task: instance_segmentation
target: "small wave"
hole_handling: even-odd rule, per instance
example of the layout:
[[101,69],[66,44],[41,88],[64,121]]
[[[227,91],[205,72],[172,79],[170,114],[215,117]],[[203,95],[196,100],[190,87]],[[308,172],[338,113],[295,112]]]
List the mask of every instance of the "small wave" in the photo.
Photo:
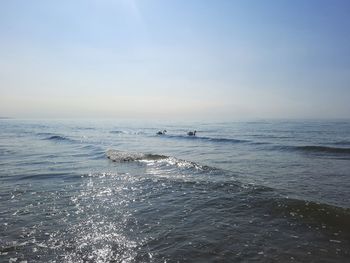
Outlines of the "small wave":
[[54,178],[59,178],[59,179],[71,177],[72,175],[71,173],[57,172],[53,172],[51,173],[40,173],[34,174],[24,175],[19,178],[16,178],[16,180],[20,179],[21,180],[43,180],[48,179],[52,180]]
[[52,136],[51,136],[46,139],[50,140],[66,140],[67,138],[62,136],[56,135]]
[[229,138],[217,138],[213,137],[195,136],[177,135],[167,135],[162,137],[163,138],[175,138],[180,139],[197,140],[210,142],[225,143],[244,143],[249,142],[248,140],[244,140]]
[[331,144],[338,145],[349,146],[350,145],[350,141],[338,141]]
[[16,151],[9,149],[4,148],[0,148],[0,155],[4,156],[5,155],[12,155],[16,153]]
[[179,167],[180,168],[186,168],[204,171],[207,170],[215,170],[215,168],[200,165],[194,162],[184,160],[169,156],[154,154],[149,154],[133,152],[128,152],[112,150],[108,150],[106,153],[107,158],[115,162],[131,162],[136,161],[148,164],[156,162],[162,164]]
[[211,141],[215,142],[232,143],[241,143],[250,142],[247,140],[232,139],[228,138],[215,138],[205,137],[201,137],[202,139]]
[[335,228],[343,232],[350,233],[350,209],[331,205],[327,204],[295,199],[281,199],[276,201],[278,202],[273,202],[274,210],[282,212],[282,213],[292,217],[302,219],[307,221],[310,223],[325,225],[325,226]]
[[63,136],[58,135],[55,135],[45,138],[45,140],[62,141],[70,141],[72,140],[68,138]]
[[325,146],[294,146],[295,150],[297,150],[307,152],[315,152],[337,154],[350,154],[350,148],[331,147]]
[[106,154],[108,159],[109,159],[115,162],[128,162],[144,160],[155,160],[164,159],[168,157],[166,156],[154,154],[148,154],[133,152],[128,152],[112,150],[108,150]]
[[251,145],[268,145],[272,143],[269,142],[250,142]]
[[40,132],[36,134],[39,136],[46,136],[55,135],[53,133],[49,132]]
[[115,134],[122,134],[125,132],[118,130],[113,130],[111,131],[110,132],[110,133]]
[[97,128],[91,127],[76,127],[77,130],[94,130]]
[[266,139],[291,139],[295,137],[284,135],[275,135],[271,134],[273,135],[267,134],[253,134],[249,135],[250,137]]
[[331,147],[327,146],[305,145],[307,146],[277,146],[273,148],[275,149],[285,151],[298,151],[308,153],[306,152],[313,153],[319,153],[338,154],[350,154],[350,148]]
[[297,147],[305,151],[318,152],[335,153],[343,153],[350,154],[350,148],[343,148],[335,147],[317,146],[300,146],[302,147]]

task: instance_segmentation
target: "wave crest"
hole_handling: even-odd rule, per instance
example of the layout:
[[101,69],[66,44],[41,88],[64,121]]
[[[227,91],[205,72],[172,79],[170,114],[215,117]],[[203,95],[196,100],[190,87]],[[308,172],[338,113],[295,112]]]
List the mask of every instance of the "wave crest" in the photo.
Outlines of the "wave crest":
[[148,154],[133,152],[129,152],[112,150],[108,150],[106,153],[108,159],[109,159],[115,162],[128,162],[144,160],[155,160],[164,159],[168,157],[166,156],[154,154]]
[[326,225],[329,227],[335,228],[347,233],[350,233],[350,209],[331,205],[322,203],[318,203],[310,201],[295,199],[284,199],[273,202],[275,211],[279,211],[289,216],[297,218],[301,218],[311,223]]
[[66,141],[65,140],[67,141],[71,139],[68,138],[63,136],[57,135],[52,135],[54,136],[47,137],[46,140],[62,141]]
[[338,147],[334,147],[317,145],[313,145],[295,146],[291,146],[284,145],[280,146],[274,146],[273,149],[284,151],[292,151],[308,153],[330,154],[334,154],[334,155],[338,154],[342,155],[346,155],[350,154],[350,148]]
[[167,138],[173,138],[182,139],[197,140],[210,142],[225,143],[244,143],[249,142],[248,140],[244,140],[229,138],[217,138],[213,137],[197,136],[176,135],[175,135],[167,135],[162,137]]
[[350,154],[350,148],[331,147],[324,146],[300,146],[295,148],[303,151],[314,152],[335,153],[346,154]]
[[169,156],[156,154],[149,154],[135,152],[131,152],[119,151],[110,149],[106,153],[107,158],[114,162],[120,162],[118,163],[128,162],[132,162],[136,161],[150,165],[156,163],[160,165],[171,166],[175,166],[181,168],[198,170],[203,171],[212,170],[216,170],[215,168],[201,165],[191,161],[184,160]]

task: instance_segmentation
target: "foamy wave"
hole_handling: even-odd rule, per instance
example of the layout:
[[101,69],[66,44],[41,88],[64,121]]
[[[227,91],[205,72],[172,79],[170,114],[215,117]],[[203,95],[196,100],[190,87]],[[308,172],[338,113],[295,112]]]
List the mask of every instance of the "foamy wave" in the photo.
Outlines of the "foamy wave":
[[210,170],[215,169],[207,166],[203,166],[191,161],[184,160],[169,156],[154,154],[149,154],[134,152],[129,152],[112,150],[108,150],[106,153],[107,158],[115,162],[130,162],[137,161],[148,165],[157,164],[161,164],[167,166],[175,166],[180,168],[202,170]]
[[166,156],[154,154],[147,154],[134,152],[130,152],[111,150],[109,150],[106,152],[107,158],[115,162],[127,162],[145,160],[153,160],[164,159],[168,157]]

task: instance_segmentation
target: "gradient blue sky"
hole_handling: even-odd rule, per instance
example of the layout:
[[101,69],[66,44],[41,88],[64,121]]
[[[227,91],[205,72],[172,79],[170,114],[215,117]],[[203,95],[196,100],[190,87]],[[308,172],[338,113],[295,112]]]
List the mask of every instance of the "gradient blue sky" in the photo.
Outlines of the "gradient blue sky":
[[254,118],[350,118],[350,1],[323,0],[225,1],[177,1],[131,0],[31,1],[5,0],[0,2],[0,116],[32,118],[62,118],[73,117],[130,118],[231,119]]

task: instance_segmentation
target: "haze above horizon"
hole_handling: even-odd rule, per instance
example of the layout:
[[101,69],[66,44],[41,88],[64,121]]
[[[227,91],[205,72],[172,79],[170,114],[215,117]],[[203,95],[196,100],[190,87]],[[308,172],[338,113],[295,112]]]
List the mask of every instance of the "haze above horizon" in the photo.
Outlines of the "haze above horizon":
[[267,118],[350,118],[350,2],[345,0],[326,1],[320,0],[300,1],[162,1],[112,0],[62,1],[14,1],[0,1],[0,115],[18,118],[155,118],[204,119]]

